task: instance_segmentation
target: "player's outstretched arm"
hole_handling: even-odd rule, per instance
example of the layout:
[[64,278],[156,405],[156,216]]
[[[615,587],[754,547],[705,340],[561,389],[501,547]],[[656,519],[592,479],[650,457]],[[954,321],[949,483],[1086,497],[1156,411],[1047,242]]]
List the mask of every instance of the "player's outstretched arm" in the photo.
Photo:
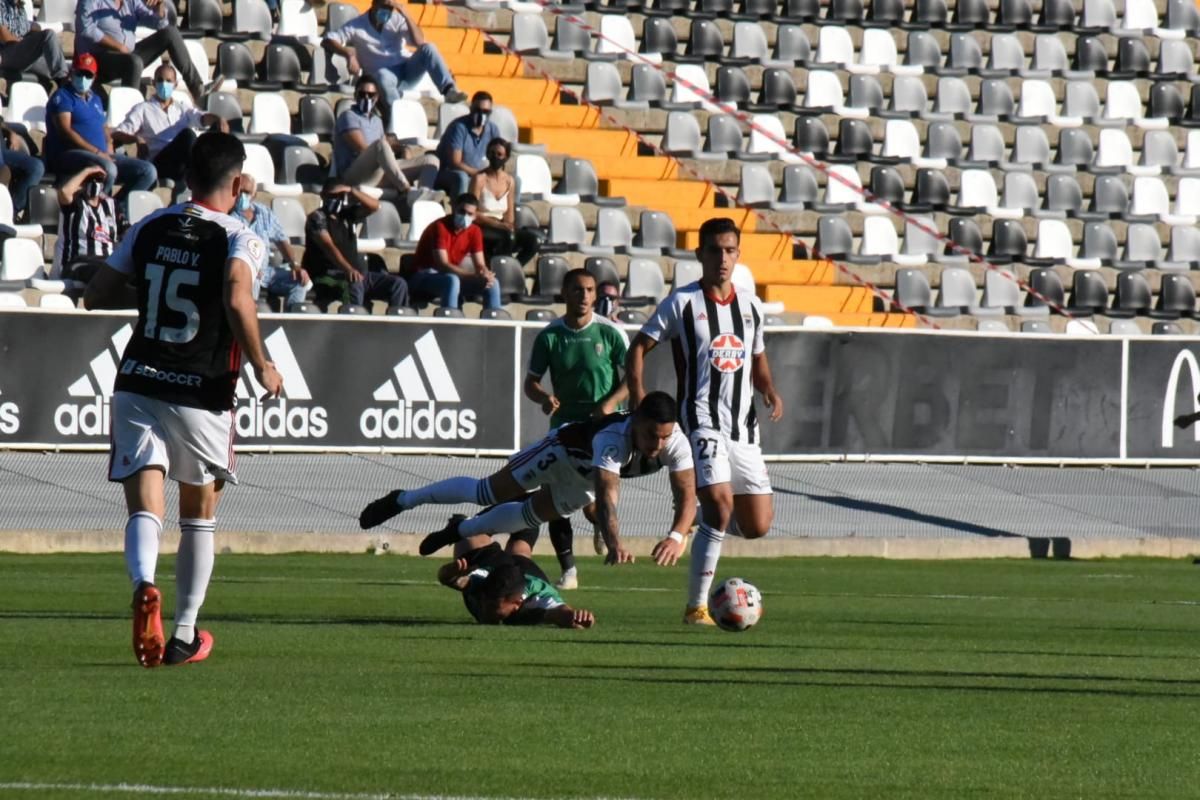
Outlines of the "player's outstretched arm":
[[106,264],[101,266],[87,285],[84,295],[84,307],[91,310],[102,309],[125,309],[137,306],[136,290],[128,284],[128,276],[114,269]]
[[258,325],[257,307],[252,294],[252,270],[248,263],[238,258],[232,258],[227,261],[224,285],[224,304],[232,333],[255,372],[256,378],[270,397],[278,397],[282,389],[282,380],[272,363],[267,360]]
[[555,625],[561,628],[576,629],[582,629],[591,628],[595,623],[594,615],[586,609],[574,609],[566,605],[561,605],[547,611],[543,619],[547,623]]
[[765,351],[752,356],[751,373],[752,384],[762,395],[765,403],[770,411],[770,421],[778,421],[783,415],[783,404],[782,399],[775,389],[771,372]]
[[644,368],[646,355],[657,345],[657,341],[643,333],[638,333],[629,349],[626,362],[626,371],[625,382],[627,387],[631,410],[637,407],[646,394],[644,382]]
[[[1200,421],[1200,412],[1197,412],[1178,416],[1174,419],[1174,425],[1179,428],[1184,429],[1190,427],[1198,421]],[[1200,394],[1197,397],[1197,402],[1200,402]]]
[[674,519],[670,533],[654,546],[652,553],[655,563],[661,566],[674,566],[685,550],[686,535],[694,523],[697,500],[694,468],[670,473],[670,479],[674,509]]
[[608,549],[606,564],[634,563],[634,556],[622,547],[619,535],[617,513],[617,505],[619,494],[620,474],[595,467],[594,471],[595,498],[597,522]]

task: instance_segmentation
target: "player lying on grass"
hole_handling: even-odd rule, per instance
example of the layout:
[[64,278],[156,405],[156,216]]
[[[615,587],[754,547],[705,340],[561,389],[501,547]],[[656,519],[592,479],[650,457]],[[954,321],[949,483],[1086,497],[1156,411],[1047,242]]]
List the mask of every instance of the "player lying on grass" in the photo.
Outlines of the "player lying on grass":
[[455,477],[412,490],[395,490],[369,504],[359,515],[362,528],[372,528],[407,510],[423,505],[473,503],[492,507],[469,519],[452,518],[448,527],[428,535],[420,544],[420,555],[430,555],[445,546],[481,534],[510,533],[532,528],[535,532],[543,522],[565,517],[594,501],[598,523],[608,548],[607,564],[619,564],[635,560],[620,542],[617,514],[620,479],[648,474],[667,467],[674,501],[674,517],[670,534],[655,545],[652,555],[658,565],[673,565],[682,551],[684,536],[695,520],[696,492],[691,447],[677,424],[675,401],[665,392],[648,393],[636,413],[623,413],[561,426],[536,443],[514,455],[503,469],[486,478]]
[[591,628],[595,621],[593,613],[584,609],[575,609],[565,603],[546,575],[532,558],[532,546],[526,534],[513,534],[504,550],[487,535],[475,536],[461,542],[456,548],[459,558],[440,567],[437,579],[444,585],[462,592],[465,606],[474,619],[482,624],[526,625],[551,624],[563,628]]

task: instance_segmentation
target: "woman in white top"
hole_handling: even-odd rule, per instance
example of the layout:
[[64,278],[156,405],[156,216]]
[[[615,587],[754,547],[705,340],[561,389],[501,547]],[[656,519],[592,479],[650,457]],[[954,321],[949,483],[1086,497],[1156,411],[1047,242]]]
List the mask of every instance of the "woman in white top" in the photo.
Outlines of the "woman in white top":
[[530,261],[538,252],[540,240],[536,231],[529,228],[517,229],[515,225],[515,211],[517,191],[515,178],[505,170],[505,166],[511,152],[511,146],[505,139],[497,138],[490,142],[487,149],[488,166],[473,176],[469,191],[478,198],[480,203],[476,220],[483,232],[485,255],[488,260],[497,255],[514,257],[523,265]]

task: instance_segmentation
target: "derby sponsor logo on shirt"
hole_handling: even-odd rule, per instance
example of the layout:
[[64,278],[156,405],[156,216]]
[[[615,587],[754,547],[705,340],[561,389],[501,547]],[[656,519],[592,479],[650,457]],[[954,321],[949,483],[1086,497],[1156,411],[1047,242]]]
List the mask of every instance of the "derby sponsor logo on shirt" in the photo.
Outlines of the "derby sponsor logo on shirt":
[[406,356],[393,367],[393,376],[373,391],[373,400],[384,405],[369,407],[360,414],[360,432],[369,439],[404,439],[456,441],[473,439],[477,435],[476,413],[473,409],[460,407],[461,399],[434,334],[431,330],[414,343],[414,354]]
[[250,364],[244,365],[236,387],[238,402],[234,415],[237,436],[244,438],[290,438],[294,439],[323,438],[328,434],[328,412],[324,407],[312,404],[313,397],[283,328],[279,328],[263,340],[271,360],[283,380],[283,393],[279,398],[262,400],[267,391],[256,381]]
[[719,336],[712,341],[709,352],[710,362],[714,368],[723,373],[733,373],[742,368],[745,358],[745,346],[742,340],[735,335],[726,333]]

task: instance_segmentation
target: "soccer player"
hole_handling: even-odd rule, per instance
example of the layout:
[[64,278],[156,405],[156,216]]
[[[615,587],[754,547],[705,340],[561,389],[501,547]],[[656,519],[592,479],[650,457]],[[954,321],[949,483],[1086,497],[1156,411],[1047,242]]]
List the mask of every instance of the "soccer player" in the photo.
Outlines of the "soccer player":
[[566,516],[593,502],[608,551],[606,563],[617,564],[635,561],[620,541],[617,514],[620,478],[650,474],[667,467],[674,501],[674,518],[671,531],[651,552],[657,564],[669,566],[679,557],[665,545],[669,542],[681,543],[695,516],[695,484],[691,450],[676,421],[675,400],[663,392],[648,394],[636,414],[622,413],[562,426],[512,457],[506,467],[486,478],[455,477],[412,490],[395,490],[371,502],[360,514],[360,526],[367,530],[406,510],[428,504],[475,503],[484,506],[499,504],[469,519],[453,517],[445,529],[427,535],[419,546],[420,555],[429,555],[447,545],[482,534],[508,533],[537,528],[544,522]]
[[[628,339],[623,330],[609,320],[593,312],[597,289],[596,278],[585,269],[577,268],[565,273],[561,291],[566,302],[566,313],[549,324],[535,337],[524,387],[525,395],[549,415],[551,428],[613,413],[627,399],[627,389],[620,377],[627,353]],[[549,522],[549,535],[563,572],[555,587],[566,590],[578,588],[578,577],[573,552],[573,530],[569,515]],[[597,554],[604,554],[603,538],[598,526],[593,536]],[[540,382],[548,370],[554,393],[548,392]],[[585,516],[594,521],[594,508],[584,508]]]
[[[283,381],[266,356],[260,337],[252,286],[266,256],[264,243],[242,222],[229,215],[239,193],[245,151],[238,139],[228,133],[210,132],[199,136],[192,150],[188,178],[193,200],[151,214],[132,228],[86,288],[85,303],[89,309],[134,306],[127,283],[132,283],[139,315],[136,327],[123,355],[114,386],[109,480],[122,483],[129,515],[125,530],[125,560],[133,585],[133,651],[140,664],[146,668],[197,662],[209,657],[214,637],[195,626],[213,568],[216,506],[225,483],[236,483],[232,445],[235,382],[244,355],[267,396],[279,396]],[[154,580],[165,507],[164,478],[179,483],[180,543],[175,568],[177,589],[174,635],[164,642],[161,615],[162,596]]]
[[467,611],[481,624],[530,625],[551,624],[564,628],[590,628],[594,623],[594,615],[586,609],[574,609],[565,603],[542,570],[532,559],[533,536],[525,532],[511,536],[504,550],[488,536],[479,536],[460,543],[462,555],[439,568],[438,579],[444,585],[462,592]]
[[[700,281],[677,288],[660,305],[635,338],[628,357],[627,379],[632,402],[636,405],[646,398],[643,379],[645,357],[660,341],[671,340],[680,392],[680,422],[691,443],[701,506],[701,523],[691,551],[689,594],[684,620],[688,624],[713,625],[706,600],[715,574],[724,535],[732,521],[747,540],[765,536],[773,520],[772,491],[760,447],[761,438],[753,400],[754,389],[759,390],[774,422],[781,418],[784,404],[774,388],[763,339],[764,312],[757,297],[733,286],[732,275],[739,256],[740,233],[732,219],[715,217],[701,225],[697,255],[703,268]],[[675,558],[682,552],[682,542],[665,543]]]

